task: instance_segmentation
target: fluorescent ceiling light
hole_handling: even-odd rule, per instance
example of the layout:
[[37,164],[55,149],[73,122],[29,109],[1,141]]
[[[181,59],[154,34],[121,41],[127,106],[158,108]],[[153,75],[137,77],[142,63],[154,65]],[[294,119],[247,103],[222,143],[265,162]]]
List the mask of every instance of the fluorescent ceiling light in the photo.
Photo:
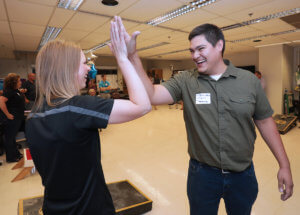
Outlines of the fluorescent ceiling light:
[[155,26],[167,21],[195,10],[208,5],[216,1],[217,0],[198,0],[196,1],[190,1],[188,5],[184,5],[180,7],[165,14],[155,18],[147,22],[147,24]]
[[283,43],[279,43],[267,44],[265,45],[255,46],[255,48],[265,47],[269,46],[273,46],[277,45],[288,44],[292,42],[281,42]]
[[49,41],[56,39],[56,38],[60,32],[61,32],[62,28],[53,27],[49,26],[47,26],[46,30],[43,35],[38,49],[40,49],[43,45]]
[[58,7],[61,8],[72,10],[77,10],[80,5],[82,4],[83,0],[59,0]]
[[266,21],[273,19],[280,18],[287,16],[296,14],[300,13],[300,8],[296,8],[289,10],[280,12],[273,14],[269,15],[254,19],[239,23],[234,24],[232,25],[226,26],[221,28],[222,31],[224,31],[228,30],[245,26]]
[[84,50],[84,53],[87,54],[88,53],[104,47],[108,45],[108,44],[112,41],[108,40],[91,48],[87,50]]

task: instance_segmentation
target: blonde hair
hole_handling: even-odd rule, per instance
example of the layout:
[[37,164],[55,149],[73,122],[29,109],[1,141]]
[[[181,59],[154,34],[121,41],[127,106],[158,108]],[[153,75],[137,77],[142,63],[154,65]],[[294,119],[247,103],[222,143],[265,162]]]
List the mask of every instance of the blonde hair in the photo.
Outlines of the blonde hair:
[[[71,42],[67,42],[59,40],[49,42],[42,47],[37,56],[36,61],[36,88],[37,98],[33,110],[39,110],[42,106],[45,100],[49,106],[54,106],[67,100],[80,93],[80,87],[77,78],[79,67],[80,65],[81,51],[80,47]],[[52,100],[56,98],[64,98],[59,102],[55,102]]]

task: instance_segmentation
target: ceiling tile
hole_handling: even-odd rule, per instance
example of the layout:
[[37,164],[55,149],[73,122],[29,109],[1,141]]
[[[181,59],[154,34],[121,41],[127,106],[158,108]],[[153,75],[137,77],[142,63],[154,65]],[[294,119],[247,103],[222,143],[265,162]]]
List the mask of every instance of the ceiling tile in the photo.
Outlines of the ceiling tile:
[[258,30],[253,28],[246,26],[238,28],[237,28],[224,31],[223,32],[224,35],[226,40],[229,38],[230,38],[235,35],[245,34],[253,32],[255,32]]
[[11,34],[11,33],[8,22],[6,21],[0,21],[0,33],[7,34]]
[[4,2],[3,1],[5,0],[0,0],[0,20],[7,20],[7,16],[6,11],[4,7]]
[[227,1],[221,0],[219,0],[207,6],[203,7],[203,10],[223,16],[228,15],[230,16],[232,14],[239,11],[244,10],[248,8],[254,7],[258,5],[260,5],[267,2],[271,2],[274,0],[244,0],[240,1],[234,0],[225,0]]
[[164,26],[165,26],[177,29],[181,29],[186,27],[187,25],[192,26],[196,26],[200,24],[198,23],[204,23],[210,20],[218,17],[218,15],[205,11],[201,9],[198,9],[194,11],[175,18],[168,21],[159,25]]
[[92,33],[88,35],[81,40],[83,42],[91,42],[95,43],[95,45],[106,41],[109,40],[110,40],[110,36],[109,35],[96,33]]
[[286,31],[295,29],[295,27],[279,19],[275,19],[271,20],[255,24],[251,25],[252,28],[260,29],[261,30],[267,34],[270,33],[274,33]]
[[53,7],[46,6],[15,0],[10,0],[5,2],[7,3],[8,14],[10,21],[12,21],[31,24],[42,25],[46,25],[48,22],[52,13],[53,9]]
[[129,7],[139,0],[129,0],[123,1],[125,0],[117,1],[120,3],[116,6],[106,6],[102,4],[100,0],[87,0],[89,1],[84,1],[82,5],[79,7],[80,11],[87,11],[95,13],[103,14],[111,16],[117,15],[121,12]]
[[57,4],[57,0],[41,0],[43,1],[39,0],[18,0],[20,1],[32,3],[43,5],[52,6],[56,6]]
[[150,28],[146,30],[141,32],[140,39],[146,39],[155,40],[155,36],[156,37],[164,35],[169,34],[173,31],[170,30],[157,27],[154,27]]
[[41,37],[32,36],[16,35],[15,34],[14,38],[16,46],[16,49],[20,51],[36,51],[39,45],[41,38]]
[[93,31],[98,27],[109,21],[109,18],[105,18],[107,17],[93,15],[80,12],[77,12],[72,18],[68,24],[66,25],[66,29],[76,30],[85,31],[89,31],[87,32]]
[[97,28],[93,33],[95,33],[105,35],[109,37],[110,35],[110,22],[108,22],[104,24]]
[[150,0],[152,1],[146,0],[141,0],[127,9],[120,13],[121,17],[142,21],[143,22],[148,21],[167,12],[182,6],[183,5],[179,2],[174,0]]
[[285,39],[289,41],[294,41],[298,40],[299,42],[300,38],[300,30],[299,32],[295,32],[281,35],[277,36],[284,39]]
[[[245,21],[257,18],[276,13],[291,9],[298,7],[300,7],[300,3],[299,0],[275,0],[271,1],[262,1],[260,4],[253,7],[246,8],[243,10],[238,11],[234,13],[226,15],[226,17],[235,20],[239,22]],[[250,14],[252,15],[250,17],[249,13]]]
[[225,37],[226,40],[237,40],[253,37],[265,35],[266,33],[260,30],[253,30],[255,31],[248,32],[244,32],[239,34],[235,34],[233,35],[227,34]]
[[86,36],[87,34],[88,36],[88,32],[82,31],[78,31],[66,29],[63,29],[61,33],[58,36],[59,39],[69,40],[75,42],[79,41],[80,40]]
[[287,40],[282,38],[276,37],[270,36],[272,37],[260,38],[261,40],[261,42],[253,42],[253,40],[249,40],[241,42],[236,43],[239,45],[245,45],[254,47],[257,46],[271,44],[278,43],[287,42]]
[[112,53],[109,47],[109,46],[106,46],[102,48],[92,52],[95,54],[100,55],[106,55],[104,56],[110,55],[111,57]]
[[41,37],[43,34],[45,30],[45,27],[37,25],[25,24],[21,23],[11,22],[11,27],[13,35],[21,35],[32,36],[36,36]]
[[81,49],[86,50],[87,50],[95,46],[96,45],[98,45],[96,43],[92,42],[81,41],[77,44],[80,45]]
[[14,47],[15,49],[14,44],[11,34],[6,34],[0,33],[0,43],[1,49],[4,47],[14,49]]
[[56,8],[54,14],[52,16],[50,21],[48,25],[54,27],[59,27],[61,28],[65,26],[65,25],[75,13],[75,11],[71,10],[67,10],[60,8]]

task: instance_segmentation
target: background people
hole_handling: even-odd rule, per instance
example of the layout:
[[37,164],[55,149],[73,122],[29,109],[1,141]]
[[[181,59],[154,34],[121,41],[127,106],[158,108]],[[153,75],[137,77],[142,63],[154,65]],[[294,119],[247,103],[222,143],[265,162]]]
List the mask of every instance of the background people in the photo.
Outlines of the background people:
[[109,124],[126,122],[142,116],[151,110],[151,105],[145,89],[133,66],[128,59],[126,45],[122,33],[118,31],[116,23],[111,22],[111,49],[116,58],[128,88],[129,100],[105,99],[93,96],[79,96],[79,90],[85,87],[87,75],[90,68],[86,63],[86,59],[80,48],[70,42],[54,41],[48,43],[39,51],[36,62],[37,85],[38,91],[37,99],[26,125],[26,133],[34,163],[42,179],[45,190],[43,209],[44,214],[103,214],[108,215],[115,214],[113,203],[105,181],[101,164],[101,155],[98,128],[104,128]]
[[92,88],[93,89],[89,89],[88,94],[91,96],[96,96],[96,90]]
[[3,96],[0,96],[0,107],[2,111],[7,118],[4,123],[4,146],[6,154],[6,162],[17,162],[24,156],[18,151],[16,141],[16,136],[19,130],[24,119],[24,115],[25,105],[24,96],[19,90],[21,83],[20,76],[14,73],[10,73],[4,80],[4,89]]
[[230,62],[222,60],[225,47],[225,41],[222,31],[216,26],[209,24],[204,24],[193,29],[189,35],[191,56],[197,68],[194,72],[183,72],[175,76],[161,85],[153,85],[144,71],[136,50],[136,37],[140,33],[136,32],[130,37],[126,32],[124,26],[120,25],[124,33],[130,60],[138,72],[144,84],[152,104],[156,105],[173,103],[182,99],[184,103],[184,116],[188,139],[188,149],[190,160],[187,187],[191,215],[208,214],[217,214],[220,200],[224,199],[227,213],[231,215],[250,214],[252,206],[256,199],[258,191],[258,187],[252,160],[256,135],[254,122],[268,146],[279,163],[278,180],[278,186],[282,200],[287,200],[293,194],[293,183],[289,161],[272,116],[273,112],[258,79],[249,73],[235,67]]
[[262,88],[265,89],[265,84],[266,86],[265,82],[264,77],[263,79],[262,75],[260,71],[255,71],[254,75],[255,73],[255,75],[260,81]]
[[35,73],[29,73],[28,76],[28,80],[27,80],[22,84],[22,88],[25,89],[24,96],[25,94],[25,109],[30,111],[34,103],[36,96],[35,79]]
[[108,98],[112,97],[110,95],[110,84],[106,79],[106,75],[101,75],[102,80],[99,83],[99,88],[100,92],[99,96],[102,98]]

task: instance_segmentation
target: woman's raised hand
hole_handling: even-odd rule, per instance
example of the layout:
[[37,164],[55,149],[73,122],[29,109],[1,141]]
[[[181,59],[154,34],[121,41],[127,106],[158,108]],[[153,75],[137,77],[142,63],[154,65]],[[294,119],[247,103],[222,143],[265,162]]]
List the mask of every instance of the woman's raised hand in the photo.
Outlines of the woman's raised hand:
[[124,36],[124,30],[123,32],[120,28],[120,26],[118,23],[118,17],[115,16],[113,21],[111,21],[111,28],[110,32],[111,42],[109,45],[110,49],[117,59],[117,60],[121,60],[123,58],[127,58],[128,56],[128,54]]

